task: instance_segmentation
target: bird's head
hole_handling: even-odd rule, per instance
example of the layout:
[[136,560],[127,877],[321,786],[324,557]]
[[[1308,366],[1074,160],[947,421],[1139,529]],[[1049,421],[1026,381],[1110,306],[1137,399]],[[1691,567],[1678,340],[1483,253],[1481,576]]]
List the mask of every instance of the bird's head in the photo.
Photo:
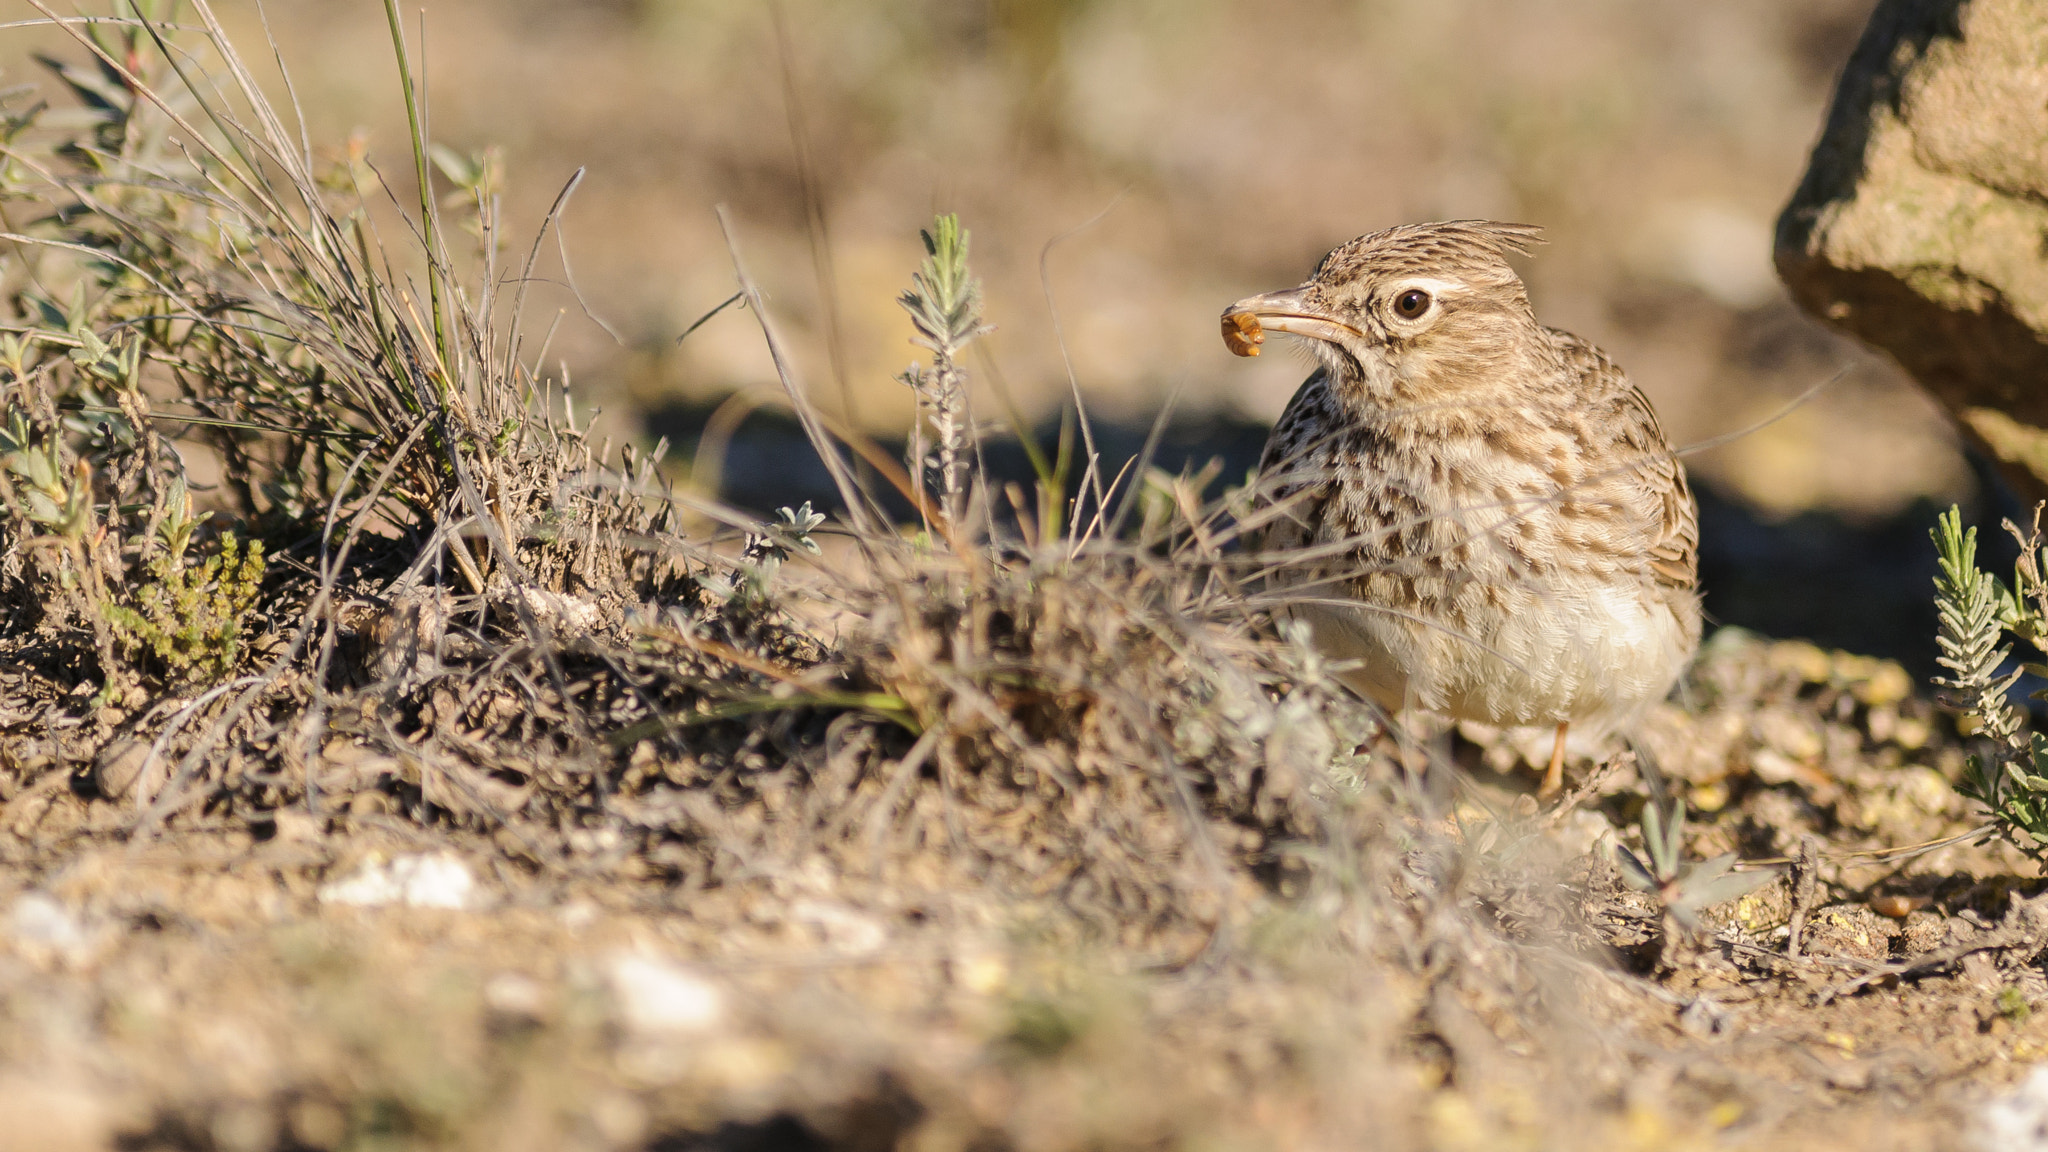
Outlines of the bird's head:
[[1265,332],[1278,331],[1306,339],[1315,357],[1332,371],[1342,392],[1374,403],[1447,397],[1523,368],[1525,359],[1539,354],[1540,334],[1521,281],[1504,258],[1540,240],[1536,226],[1479,221],[1402,225],[1362,236],[1329,252],[1307,282],[1295,288],[1246,298],[1227,308],[1222,318],[1225,343],[1239,355],[1257,355]]

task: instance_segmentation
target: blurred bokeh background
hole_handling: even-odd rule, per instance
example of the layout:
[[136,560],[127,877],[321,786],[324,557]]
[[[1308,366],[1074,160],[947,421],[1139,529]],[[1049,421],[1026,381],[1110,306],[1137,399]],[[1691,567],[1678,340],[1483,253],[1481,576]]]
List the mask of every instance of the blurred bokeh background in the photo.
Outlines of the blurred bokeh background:
[[[912,397],[894,378],[917,353],[895,299],[920,255],[916,232],[938,210],[964,216],[996,329],[975,364],[977,413],[999,418],[1001,386],[1030,425],[1050,427],[1076,382],[1110,443],[1135,445],[1164,404],[1175,406],[1165,466],[1221,453],[1238,477],[1305,370],[1287,355],[1235,360],[1217,339],[1217,313],[1243,294],[1297,283],[1331,245],[1397,221],[1481,216],[1543,224],[1551,242],[1522,264],[1541,317],[1606,346],[1654,399],[1675,442],[1699,443],[1764,420],[1817,383],[1842,374],[1815,399],[1767,427],[1688,459],[1706,502],[1708,606],[1718,618],[1925,662],[1926,528],[1935,504],[1977,500],[1978,481],[1941,412],[1894,369],[1797,314],[1770,271],[1771,221],[1796,180],[1871,0],[1258,0],[414,0],[411,33],[428,77],[433,139],[459,153],[499,147],[508,231],[529,235],[574,169],[588,170],[563,218],[573,274],[592,320],[567,293],[561,260],[544,263],[562,324],[550,347],[619,436],[671,435],[685,470],[710,413],[735,394],[772,396],[775,376],[752,316],[730,310],[677,345],[677,335],[735,288],[713,207],[725,203],[817,402],[884,438],[902,436]],[[268,0],[267,15],[317,146],[339,154],[352,136],[402,198],[411,195],[403,112],[382,6],[371,0]],[[756,507],[827,489],[767,412],[745,422],[718,479],[728,496]],[[264,34],[255,4],[216,0],[247,49]],[[12,82],[36,71],[26,52],[53,39],[23,32],[3,62]]]

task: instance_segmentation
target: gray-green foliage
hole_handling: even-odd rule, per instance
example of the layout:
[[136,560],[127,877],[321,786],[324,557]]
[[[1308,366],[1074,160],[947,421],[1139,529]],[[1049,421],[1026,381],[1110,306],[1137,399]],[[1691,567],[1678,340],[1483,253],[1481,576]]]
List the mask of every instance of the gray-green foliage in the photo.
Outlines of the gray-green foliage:
[[42,530],[68,540],[80,539],[93,521],[90,476],[66,469],[58,440],[53,436],[39,436],[19,408],[8,411],[4,429],[0,429],[0,466],[5,469],[4,485],[18,514]]
[[[909,314],[917,334],[912,341],[934,353],[929,369],[913,363],[899,378],[915,390],[935,438],[941,491],[948,520],[957,519],[962,492],[969,422],[966,406],[966,374],[957,361],[969,343],[991,329],[983,323],[979,282],[968,269],[969,235],[952,213],[936,217],[933,228],[920,233],[927,254],[918,272],[912,274],[912,287],[897,299]],[[912,462],[922,471],[922,460]]]
[[810,501],[793,510],[786,506],[779,509],[777,521],[763,523],[758,531],[748,532],[735,577],[710,571],[695,578],[698,584],[720,604],[736,601],[742,606],[761,607],[773,603],[774,580],[782,565],[792,553],[821,554],[821,548],[810,534],[824,523],[825,515],[813,511]]
[[2025,716],[2010,702],[2010,693],[2024,670],[2042,670],[2038,664],[2003,672],[2013,652],[2004,639],[2009,632],[2043,648],[2048,634],[2048,582],[2043,581],[2038,507],[2035,526],[2026,534],[2008,522],[2007,526],[2022,547],[2011,586],[1976,567],[1976,528],[1963,528],[1958,509],[1951,507],[1932,532],[1941,570],[1935,581],[1939,625],[1939,664],[1951,673],[1936,682],[1952,691],[1951,702],[1976,724],[1987,750],[1971,756],[1959,791],[1987,805],[2001,832],[2021,849],[2038,858],[2048,855],[2048,738],[2026,729]]
[[1709,907],[1740,898],[1776,877],[1774,871],[1731,872],[1737,854],[1727,853],[1694,865],[1683,860],[1682,843],[1685,813],[1683,802],[1674,800],[1668,817],[1654,800],[1645,806],[1640,822],[1647,863],[1624,847],[1616,847],[1623,880],[1636,889],[1656,895],[1666,911],[1688,931],[1700,928],[1699,914]]

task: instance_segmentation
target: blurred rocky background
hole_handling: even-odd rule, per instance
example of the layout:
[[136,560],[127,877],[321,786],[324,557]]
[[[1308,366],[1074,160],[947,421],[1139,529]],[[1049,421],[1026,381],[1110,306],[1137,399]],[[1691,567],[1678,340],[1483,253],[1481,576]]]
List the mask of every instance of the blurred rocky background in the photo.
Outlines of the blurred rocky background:
[[2048,494],[2048,392],[2039,385],[2048,371],[2048,118],[2048,12],[2026,0],[1883,0],[1851,57],[1812,164],[1778,224],[1777,265],[1803,306],[1829,322],[1886,350],[1937,395],[2019,488],[2033,495]]
[[[534,332],[561,310],[547,356],[565,360],[614,435],[673,438],[678,477],[687,481],[707,423],[738,430],[695,474],[738,503],[767,507],[828,491],[774,415],[774,373],[752,317],[733,309],[677,343],[679,333],[735,289],[712,207],[727,204],[808,387],[826,409],[886,440],[901,435],[913,406],[896,376],[917,353],[895,298],[921,254],[915,234],[940,209],[968,222],[996,330],[975,364],[977,414],[1001,423],[1007,406],[1047,437],[1076,385],[1096,419],[1112,472],[1170,403],[1163,467],[1224,456],[1224,478],[1241,477],[1305,368],[1286,354],[1239,361],[1217,339],[1220,308],[1249,292],[1295,284],[1334,243],[1398,221],[1480,216],[1543,224],[1551,242],[1523,265],[1541,317],[1605,345],[1654,399],[1675,442],[1701,444],[1765,421],[1819,383],[1834,381],[1783,419],[1687,458],[1704,500],[1708,609],[1721,620],[1930,665],[1927,524],[1952,499],[1982,507],[1978,481],[1943,410],[1884,361],[1800,315],[1772,272],[1773,220],[1803,172],[1836,80],[1871,10],[1870,0],[1430,0],[425,0],[408,29],[427,68],[432,137],[460,157],[496,146],[508,233],[530,236],[573,171],[588,171],[562,217],[570,266],[545,247]],[[362,152],[401,200],[411,196],[402,107],[381,7],[366,1],[269,0],[264,9],[320,148]],[[33,79],[35,33],[9,40],[7,80]],[[222,2],[239,38],[262,34],[256,5]]]

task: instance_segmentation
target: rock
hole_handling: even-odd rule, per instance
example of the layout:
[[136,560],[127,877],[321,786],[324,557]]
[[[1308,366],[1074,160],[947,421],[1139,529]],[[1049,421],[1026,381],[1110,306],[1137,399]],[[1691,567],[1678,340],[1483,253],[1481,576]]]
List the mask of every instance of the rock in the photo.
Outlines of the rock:
[[84,963],[95,957],[106,934],[87,925],[80,916],[48,893],[32,890],[19,895],[9,910],[4,925],[7,938],[24,953],[41,958],[59,958],[74,964]]
[[2023,1082],[2011,1091],[1982,1104],[1976,1117],[1973,1145],[1985,1152],[2048,1152],[2048,1067],[2037,1066]]
[[536,621],[560,642],[582,638],[600,626],[603,621],[603,612],[598,606],[583,598],[536,587],[513,587],[508,593],[523,600]]
[[724,1015],[724,998],[717,987],[679,965],[662,957],[626,952],[612,955],[604,972],[618,1007],[620,1019],[632,1032],[661,1034],[704,1033],[719,1025]]
[[397,904],[415,908],[464,909],[477,905],[482,899],[472,872],[460,858],[448,852],[402,856],[388,861],[370,861],[345,878],[322,886],[317,893],[322,903],[372,907],[382,907]]
[[502,1022],[520,1025],[532,1025],[546,1021],[552,1000],[548,989],[535,979],[518,973],[506,972],[493,977],[484,986],[484,1001],[491,1014]]
[[150,760],[151,743],[144,740],[124,739],[110,743],[97,757],[93,766],[93,781],[101,796],[109,800],[121,800],[128,797]]
[[2048,497],[2048,341],[2048,139],[2043,112],[2048,100],[2048,8],[2027,0],[1880,0],[1841,78],[1826,124],[1801,183],[1778,221],[1774,256],[1779,273],[1800,305],[1832,325],[1886,351],[1948,407],[2023,489]]

